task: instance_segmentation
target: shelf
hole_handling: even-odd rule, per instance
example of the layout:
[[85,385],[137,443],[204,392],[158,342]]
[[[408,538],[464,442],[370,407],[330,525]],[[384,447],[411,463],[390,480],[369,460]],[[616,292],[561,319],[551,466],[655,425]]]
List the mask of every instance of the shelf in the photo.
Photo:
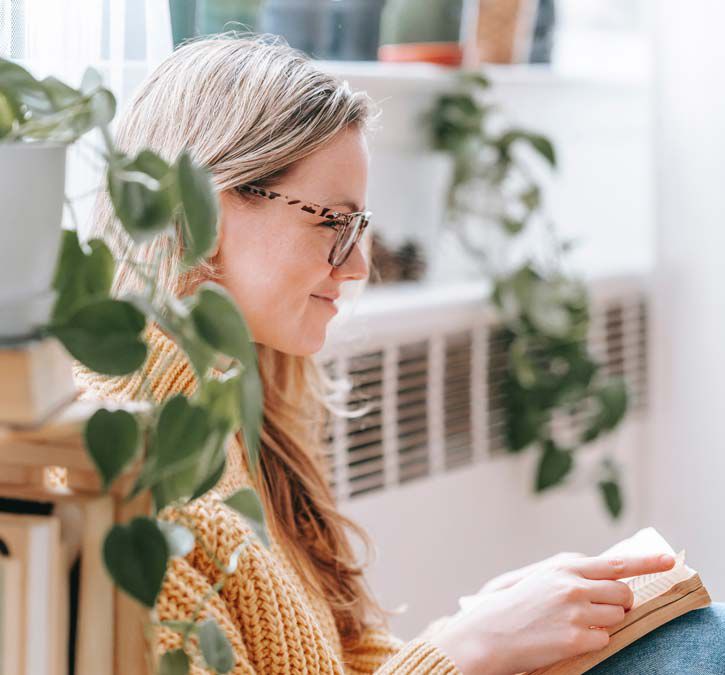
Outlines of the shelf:
[[[630,73],[576,72],[561,71],[548,64],[512,64],[508,65],[486,64],[481,67],[480,72],[488,77],[494,84],[511,86],[562,87],[646,87],[650,79],[644,75],[641,69],[633,69]],[[373,61],[340,61],[318,60],[317,65],[325,71],[338,76],[377,81],[391,81],[418,86],[426,84],[444,86],[452,81],[459,69],[427,63],[393,63]]]

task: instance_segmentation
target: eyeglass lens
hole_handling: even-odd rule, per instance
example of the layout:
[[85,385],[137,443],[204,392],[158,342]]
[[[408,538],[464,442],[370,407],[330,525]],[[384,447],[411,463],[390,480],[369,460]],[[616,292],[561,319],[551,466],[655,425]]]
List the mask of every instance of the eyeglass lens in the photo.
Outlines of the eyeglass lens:
[[349,224],[343,228],[335,242],[330,256],[332,265],[337,266],[341,266],[347,259],[354,246],[358,241],[367,223],[367,219],[363,213],[355,216]]

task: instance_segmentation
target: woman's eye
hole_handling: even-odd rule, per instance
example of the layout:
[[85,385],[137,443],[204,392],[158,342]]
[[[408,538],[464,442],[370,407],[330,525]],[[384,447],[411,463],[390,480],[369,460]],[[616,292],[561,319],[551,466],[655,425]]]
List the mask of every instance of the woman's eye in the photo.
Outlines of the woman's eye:
[[338,230],[340,226],[340,222],[339,221],[331,220],[326,220],[319,223],[317,224],[320,226],[327,227],[336,230]]

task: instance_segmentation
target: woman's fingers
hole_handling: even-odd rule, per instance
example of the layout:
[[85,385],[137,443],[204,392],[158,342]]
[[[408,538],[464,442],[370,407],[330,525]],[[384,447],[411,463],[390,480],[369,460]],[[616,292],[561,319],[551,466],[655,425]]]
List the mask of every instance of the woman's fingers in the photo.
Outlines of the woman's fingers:
[[620,606],[626,609],[631,609],[634,598],[633,591],[623,582],[611,580],[598,580],[596,581],[589,581],[587,586],[589,590],[587,594],[588,599],[593,603],[601,603]]
[[601,604],[591,603],[585,614],[585,621],[587,626],[604,627],[612,626],[621,622],[625,615],[624,609],[621,605]]
[[637,556],[617,558],[601,556],[568,561],[562,565],[567,568],[580,574],[585,578],[597,580],[609,580],[667,571],[674,566],[674,557],[668,554]]

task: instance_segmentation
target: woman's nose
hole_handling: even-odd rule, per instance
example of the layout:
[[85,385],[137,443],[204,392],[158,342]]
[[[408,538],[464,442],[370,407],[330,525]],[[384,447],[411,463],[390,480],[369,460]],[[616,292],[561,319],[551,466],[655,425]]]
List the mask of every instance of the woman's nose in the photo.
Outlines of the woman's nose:
[[346,280],[361,280],[367,278],[369,271],[369,267],[368,262],[359,243],[355,244],[347,259],[341,266],[332,268],[331,274],[334,278]]

